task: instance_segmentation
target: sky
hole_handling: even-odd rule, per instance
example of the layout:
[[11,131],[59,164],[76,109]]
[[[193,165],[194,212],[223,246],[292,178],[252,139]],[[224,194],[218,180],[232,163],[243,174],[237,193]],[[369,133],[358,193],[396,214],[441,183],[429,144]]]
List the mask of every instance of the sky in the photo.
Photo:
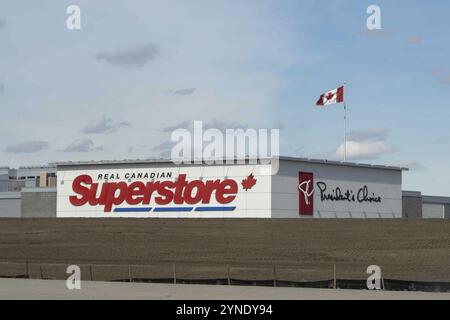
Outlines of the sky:
[[[0,2],[0,166],[40,165],[60,161],[157,158],[166,155],[170,147],[170,133],[173,128],[189,128],[194,120],[202,120],[207,128],[280,128],[281,155],[338,160],[342,158],[343,108],[340,104],[316,109],[315,103],[321,94],[345,83],[348,114],[347,128],[349,160],[356,162],[403,166],[411,169],[403,174],[403,188],[433,195],[450,195],[450,101],[447,96],[450,91],[450,22],[447,17],[450,7],[448,1],[314,0],[240,0],[88,1],[83,0],[9,1]],[[381,10],[381,31],[369,31],[366,26],[368,5],[377,4]],[[69,30],[66,26],[68,5],[78,5],[81,10],[81,30]]]

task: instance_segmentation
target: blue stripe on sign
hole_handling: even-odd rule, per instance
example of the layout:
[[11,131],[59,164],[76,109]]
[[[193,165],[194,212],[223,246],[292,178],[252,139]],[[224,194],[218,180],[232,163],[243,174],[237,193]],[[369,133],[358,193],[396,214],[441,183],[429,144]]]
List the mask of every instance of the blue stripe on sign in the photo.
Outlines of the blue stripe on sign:
[[154,208],[153,212],[189,212],[193,210],[193,207],[160,207],[158,208]]
[[235,207],[198,207],[194,210],[200,212],[210,212],[227,211],[233,211],[237,208]]
[[150,212],[152,208],[116,208],[115,207],[114,212]]

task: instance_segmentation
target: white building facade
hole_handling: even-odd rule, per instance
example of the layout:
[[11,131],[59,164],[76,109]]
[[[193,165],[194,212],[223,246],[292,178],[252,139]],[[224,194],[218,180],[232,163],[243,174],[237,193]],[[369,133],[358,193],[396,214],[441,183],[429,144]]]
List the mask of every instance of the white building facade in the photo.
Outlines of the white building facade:
[[171,162],[162,160],[62,163],[57,165],[57,217],[79,217],[102,218],[107,217],[160,218],[402,218],[402,168],[283,157],[271,163],[258,162],[206,165],[176,165]]

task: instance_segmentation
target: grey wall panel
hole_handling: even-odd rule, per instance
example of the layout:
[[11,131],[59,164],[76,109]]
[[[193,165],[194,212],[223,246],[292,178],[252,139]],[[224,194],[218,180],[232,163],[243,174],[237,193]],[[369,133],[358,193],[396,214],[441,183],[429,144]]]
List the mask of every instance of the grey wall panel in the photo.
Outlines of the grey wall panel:
[[420,196],[403,196],[402,201],[402,216],[403,218],[414,219],[418,219],[422,218],[422,197]]
[[426,219],[443,219],[444,217],[444,211],[445,205],[443,204],[436,204],[424,203],[423,206],[423,218]]
[[27,190],[22,192],[21,215],[24,218],[49,218],[56,217],[56,190],[51,191],[45,190],[36,189],[32,190]]
[[0,194],[0,218],[19,218],[21,215],[20,209],[20,205],[21,201],[19,192],[3,192],[1,193]]

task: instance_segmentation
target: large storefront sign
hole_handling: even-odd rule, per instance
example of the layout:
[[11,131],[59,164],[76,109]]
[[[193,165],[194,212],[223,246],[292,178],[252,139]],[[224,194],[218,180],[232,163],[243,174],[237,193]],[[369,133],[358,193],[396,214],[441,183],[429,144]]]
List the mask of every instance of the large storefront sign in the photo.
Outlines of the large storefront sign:
[[314,174],[307,172],[299,172],[299,183],[298,187],[299,195],[299,214],[302,216],[312,216],[314,213],[314,201],[315,197],[322,202],[333,202],[364,203],[382,203],[382,197],[370,191],[368,185],[363,185],[355,190],[342,187],[338,185],[333,185],[331,188],[325,181],[318,181],[314,184]]
[[100,183],[94,183],[92,177],[88,175],[81,175],[75,178],[72,185],[74,195],[69,197],[70,203],[74,206],[79,207],[88,204],[91,206],[100,206],[104,208],[104,212],[111,212],[113,206],[120,206],[124,204],[131,206],[144,205],[149,205],[152,199],[157,206],[176,205],[187,205],[210,204],[212,196],[219,205],[226,205],[232,203],[235,199],[238,193],[238,183],[232,179],[221,179],[203,181],[197,180],[186,181],[186,174],[180,174],[175,181],[163,180],[148,182],[137,181],[129,183],[123,182],[103,182],[100,188]]
[[57,206],[58,216],[70,217],[75,216],[97,217],[114,216],[128,216],[133,217],[134,212],[136,217],[149,216],[157,216],[163,213],[194,213],[213,214],[241,212],[253,208],[260,211],[265,210],[270,211],[269,205],[265,205],[263,199],[267,199],[270,194],[270,176],[260,176],[261,168],[247,167],[239,167],[239,173],[227,175],[223,174],[223,168],[219,168],[214,172],[208,175],[202,175],[201,170],[194,168],[179,168],[172,170],[158,169],[154,170],[126,169],[118,169],[107,172],[103,170],[91,170],[61,171],[58,175],[58,197]]

